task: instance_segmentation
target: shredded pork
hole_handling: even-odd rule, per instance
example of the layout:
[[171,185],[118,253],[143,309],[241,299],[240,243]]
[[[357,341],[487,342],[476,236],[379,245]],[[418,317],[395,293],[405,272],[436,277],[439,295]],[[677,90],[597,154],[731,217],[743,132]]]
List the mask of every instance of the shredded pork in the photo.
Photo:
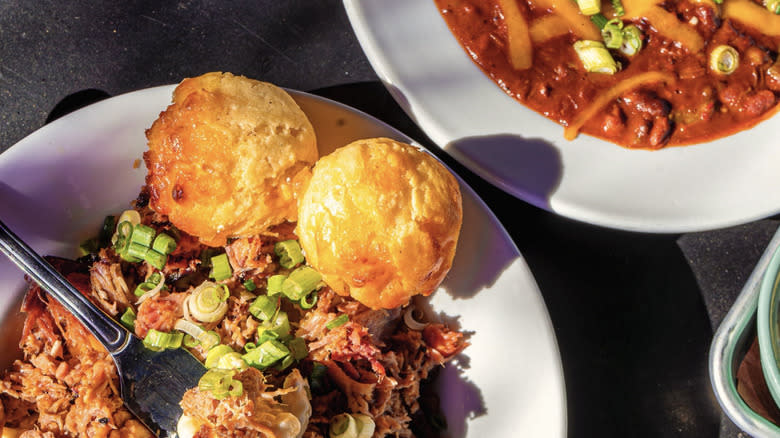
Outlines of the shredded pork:
[[[288,313],[294,335],[306,341],[309,355],[286,370],[250,368],[234,376],[243,383],[244,394],[219,400],[195,387],[181,401],[186,416],[196,428],[195,437],[231,436],[252,437],[326,437],[330,419],[341,413],[368,414],[376,425],[374,436],[413,437],[411,423],[421,417],[421,388],[439,366],[462,351],[468,345],[462,333],[440,324],[427,324],[423,330],[413,330],[403,323],[402,309],[372,310],[349,297],[339,296],[326,286],[319,289],[317,305],[305,311],[298,304],[279,298],[280,307]],[[23,438],[76,436],[120,438],[152,436],[123,406],[118,394],[116,370],[109,355],[75,318],[36,286],[31,286],[22,309],[27,317],[21,344],[25,356],[4,373],[0,382],[0,423],[22,433]],[[165,219],[141,208],[144,223],[157,229],[176,233],[180,244],[161,271],[167,280],[164,288],[141,303],[132,292],[151,272],[147,264],[132,264],[122,260],[111,248],[101,249],[89,266],[56,259],[57,266],[83,294],[114,316],[130,308],[136,312],[135,334],[142,338],[152,329],[170,333],[179,319],[189,318],[182,305],[195,287],[209,277],[205,254],[213,254],[215,249],[202,246],[186,234],[173,230]],[[218,334],[221,342],[241,353],[248,343],[257,341],[259,321],[249,313],[249,305],[265,287],[269,275],[288,272],[280,267],[272,248],[277,241],[295,238],[292,224],[284,224],[266,235],[234,240],[221,250],[229,255],[234,277],[222,282],[230,289],[226,316],[211,324],[189,319]],[[350,319],[341,326],[328,328],[328,323],[343,314]],[[201,346],[189,347],[195,356],[204,359],[207,352]],[[259,288],[252,293],[243,285],[250,278]],[[315,369],[325,370],[310,387]]]

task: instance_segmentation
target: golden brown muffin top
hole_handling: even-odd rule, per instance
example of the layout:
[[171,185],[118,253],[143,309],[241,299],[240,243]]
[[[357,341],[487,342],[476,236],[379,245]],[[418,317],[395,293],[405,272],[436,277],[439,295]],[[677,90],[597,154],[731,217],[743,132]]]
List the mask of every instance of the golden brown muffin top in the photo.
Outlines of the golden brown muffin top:
[[146,183],[150,193],[150,206],[159,213],[165,214],[176,227],[199,238],[202,243],[213,246],[225,245],[227,238],[257,235],[273,225],[286,221],[295,221],[297,216],[296,201],[310,177],[310,167],[318,158],[315,134],[311,123],[289,94],[282,89],[271,84],[228,73],[214,72],[183,80],[174,90],[172,103],[146,132],[149,149],[143,156],[148,170]]
[[299,203],[299,219],[296,231],[309,263],[322,274],[325,282],[339,294],[351,296],[371,308],[393,308],[406,304],[413,295],[430,295],[444,278],[452,265],[462,220],[462,204],[459,186],[453,175],[432,156],[412,146],[386,138],[357,140],[320,159],[314,168],[310,183]]

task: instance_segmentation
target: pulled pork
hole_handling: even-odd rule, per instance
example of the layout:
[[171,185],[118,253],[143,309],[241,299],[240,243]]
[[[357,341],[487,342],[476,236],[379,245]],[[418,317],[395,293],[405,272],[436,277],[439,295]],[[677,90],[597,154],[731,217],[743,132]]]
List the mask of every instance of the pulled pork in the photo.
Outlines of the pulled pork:
[[[234,375],[243,384],[244,394],[219,400],[194,387],[181,402],[192,436],[200,438],[218,436],[269,437],[326,437],[332,417],[345,413],[369,415],[375,423],[374,436],[412,437],[418,420],[438,409],[420,405],[426,398],[420,389],[439,367],[468,346],[462,333],[432,322],[416,330],[404,324],[403,309],[372,310],[349,297],[339,296],[326,286],[319,289],[315,308],[303,310],[297,302],[279,298],[278,304],[288,315],[293,334],[306,342],[309,354],[288,370],[269,368],[262,371],[252,368]],[[25,433],[24,438],[74,436],[121,438],[152,436],[124,407],[119,397],[116,369],[110,356],[76,319],[36,286],[31,286],[22,309],[27,317],[21,344],[25,356],[5,372],[0,383],[0,425]],[[135,334],[143,338],[150,329],[171,332],[178,320],[185,319],[219,335],[219,342],[241,353],[247,344],[257,342],[259,321],[248,310],[256,295],[264,293],[269,275],[290,272],[280,266],[273,245],[280,240],[295,239],[292,224],[284,224],[259,237],[236,239],[224,247],[233,268],[232,277],[221,282],[229,291],[225,316],[218,320],[206,323],[194,319],[183,309],[194,288],[209,277],[207,261],[219,249],[204,247],[186,234],[172,229],[166,220],[142,209],[143,222],[159,231],[175,232],[179,244],[162,270],[166,284],[141,298],[131,292],[152,273],[148,264],[124,262],[112,248],[104,248],[92,257],[91,267],[54,258],[57,267],[85,295],[114,316],[129,308],[135,311]],[[208,352],[199,344],[189,349],[197,357],[203,360]],[[349,321],[337,327],[327,327],[331,321],[345,315]],[[257,289],[253,293],[244,286],[251,279]]]
[[[20,433],[23,438],[40,437],[80,436],[116,438],[147,437],[154,436],[126,410],[119,396],[117,372],[112,359],[94,337],[68,312],[56,301],[47,296],[38,286],[32,285],[27,293],[22,309],[27,315],[21,343],[25,359],[15,361],[11,368],[4,373],[0,382],[0,397],[5,415],[4,428]],[[89,274],[79,265],[59,259],[49,259],[77,289],[87,296],[91,295]]]

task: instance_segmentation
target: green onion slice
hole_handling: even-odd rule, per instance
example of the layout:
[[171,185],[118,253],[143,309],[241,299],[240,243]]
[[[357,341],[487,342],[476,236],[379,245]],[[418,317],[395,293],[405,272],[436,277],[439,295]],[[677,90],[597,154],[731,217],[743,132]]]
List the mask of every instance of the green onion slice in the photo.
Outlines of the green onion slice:
[[319,291],[315,290],[300,298],[299,304],[302,309],[306,310],[310,309],[317,303],[318,299],[318,292]]
[[714,48],[710,54],[709,65],[712,71],[718,74],[728,75],[734,72],[739,66],[739,54],[735,48],[727,45],[721,45]]
[[228,259],[227,254],[223,253],[213,257],[211,257],[212,271],[211,269],[210,277],[217,281],[222,281],[227,279],[232,276],[232,269]]
[[574,43],[574,48],[586,71],[591,72],[609,74],[613,74],[617,72],[619,68],[617,64],[603,43],[597,41],[585,40],[581,40]]
[[371,417],[365,414],[352,414],[353,418],[355,418],[358,428],[358,433],[357,438],[371,438],[375,430],[375,423]]
[[610,49],[619,49],[623,43],[624,36],[623,33],[623,22],[618,19],[608,20],[608,22],[601,31],[605,46]]
[[146,253],[143,259],[152,266],[157,269],[163,269],[167,261],[167,255],[159,252],[152,249],[149,249]]
[[233,349],[229,346],[224,344],[219,344],[208,351],[204,364],[207,369],[216,368],[219,361],[221,357],[229,353],[234,353]]
[[257,289],[257,287],[253,280],[253,279],[250,278],[243,283],[244,288],[248,291],[251,292]]
[[308,354],[308,348],[306,343],[304,339],[300,337],[295,337],[286,344],[291,353],[291,357],[296,360],[301,360],[305,358]]
[[152,244],[152,249],[157,252],[163,254],[167,255],[173,252],[176,248],[177,244],[173,237],[169,235],[164,233],[159,233],[155,238]]
[[356,420],[352,415],[344,413],[337,415],[331,419],[329,429],[329,438],[358,438],[358,426]]
[[131,238],[131,243],[137,243],[145,247],[149,248],[152,243],[156,233],[155,229],[151,227],[141,224],[136,224],[132,231]]
[[587,16],[591,16],[595,14],[600,13],[601,9],[601,5],[600,0],[577,0],[578,7],[582,13]]
[[[158,278],[153,275],[150,276],[148,281],[140,284],[135,288],[134,294],[139,297],[135,305],[139,305],[148,299],[155,296],[162,290],[165,288],[165,278],[161,274]],[[157,279],[157,285],[150,280],[154,280]]]
[[274,247],[275,252],[280,258],[280,265],[286,269],[290,269],[303,262],[304,258],[301,247],[297,241],[293,240],[284,240],[286,241],[277,242]]
[[283,344],[277,340],[267,340],[242,356],[243,360],[248,364],[253,367],[263,370],[282,360],[290,354],[290,350]]
[[[118,240],[122,237],[129,237],[133,227],[141,222],[141,218],[139,212],[135,210],[124,210],[116,220],[117,227],[114,233],[111,238],[112,243],[116,244]],[[125,228],[124,230],[120,229],[120,225],[126,222],[129,229]],[[120,231],[124,231],[123,235],[120,234]]]
[[136,314],[132,308],[128,307],[125,311],[120,318],[120,321],[129,331],[134,332],[134,326],[136,318]]
[[212,396],[217,399],[222,399],[229,396],[236,397],[243,394],[243,386],[240,380],[233,379],[234,371],[228,370],[210,369],[199,379],[198,388],[202,391],[211,392]]
[[341,315],[335,318],[327,323],[326,326],[327,329],[333,329],[341,326],[345,324],[349,321],[349,316],[346,314],[341,314]]
[[219,369],[224,369],[243,370],[249,367],[242,357],[240,353],[233,351],[224,354],[220,356],[215,367]]
[[259,295],[249,307],[248,311],[254,316],[262,321],[266,321],[271,319],[277,310],[277,300],[264,295]]
[[599,13],[596,14],[592,15],[591,14],[590,19],[600,30],[603,29],[608,22],[609,21],[603,14]]
[[615,15],[619,17],[624,15],[625,14],[625,10],[621,1],[622,0],[612,0],[612,5],[615,12]]
[[267,283],[267,295],[271,296],[282,293],[282,288],[284,281],[288,276],[279,274],[278,275],[274,275],[268,278]]
[[155,351],[160,351],[166,349],[173,349],[182,347],[183,333],[172,333],[162,332],[151,328],[143,340],[144,345],[148,348]]
[[641,50],[643,45],[643,36],[640,29],[634,25],[628,25],[623,30],[623,40],[619,50],[624,54],[628,56],[633,56]]
[[317,288],[322,279],[321,274],[312,268],[307,266],[303,266],[296,269],[285,279],[282,285],[282,293],[291,300],[297,301]]
[[226,289],[220,285],[209,281],[205,281],[192,291],[191,295],[187,297],[184,304],[185,320],[188,313],[198,320],[204,322],[216,322],[223,318],[227,311],[227,304],[225,294]]
[[262,322],[258,328],[258,337],[262,337],[266,331],[272,331],[276,333],[277,337],[282,338],[289,336],[291,329],[287,313],[283,311],[278,311],[275,316],[267,321]]

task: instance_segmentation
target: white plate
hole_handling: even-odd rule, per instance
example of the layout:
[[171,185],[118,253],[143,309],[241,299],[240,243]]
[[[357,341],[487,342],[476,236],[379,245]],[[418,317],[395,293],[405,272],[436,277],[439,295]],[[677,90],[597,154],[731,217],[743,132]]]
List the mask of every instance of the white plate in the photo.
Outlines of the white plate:
[[[473,334],[463,362],[450,364],[444,369],[440,393],[452,436],[564,436],[566,427],[565,394],[561,365],[554,333],[540,292],[522,256],[498,221],[471,189],[461,182],[464,198],[464,222],[459,248],[451,273],[431,300],[431,307]],[[171,100],[172,85],[140,91],[102,101],[50,123],[0,155],[0,217],[39,253],[73,257],[77,243],[98,227],[105,215],[125,209],[138,194],[146,172],[141,157],[146,147],[144,131]],[[377,120],[335,102],[294,91],[293,95],[313,122],[321,148],[327,151],[358,138],[385,135],[409,142],[400,132]],[[0,333],[4,334],[0,364],[3,368],[11,361],[20,334],[11,328],[18,322],[18,303],[24,288],[21,272],[3,257],[0,264]]]
[[584,135],[570,142],[563,139],[563,128],[511,99],[473,63],[450,32],[432,0],[344,0],[349,19],[366,54],[379,76],[399,103],[437,145],[480,176],[518,198],[564,216],[599,225],[628,230],[654,232],[690,232],[723,227],[762,218],[780,212],[780,192],[776,188],[780,164],[780,150],[777,146],[778,115],[749,131],[706,144],[653,151],[630,150]]

